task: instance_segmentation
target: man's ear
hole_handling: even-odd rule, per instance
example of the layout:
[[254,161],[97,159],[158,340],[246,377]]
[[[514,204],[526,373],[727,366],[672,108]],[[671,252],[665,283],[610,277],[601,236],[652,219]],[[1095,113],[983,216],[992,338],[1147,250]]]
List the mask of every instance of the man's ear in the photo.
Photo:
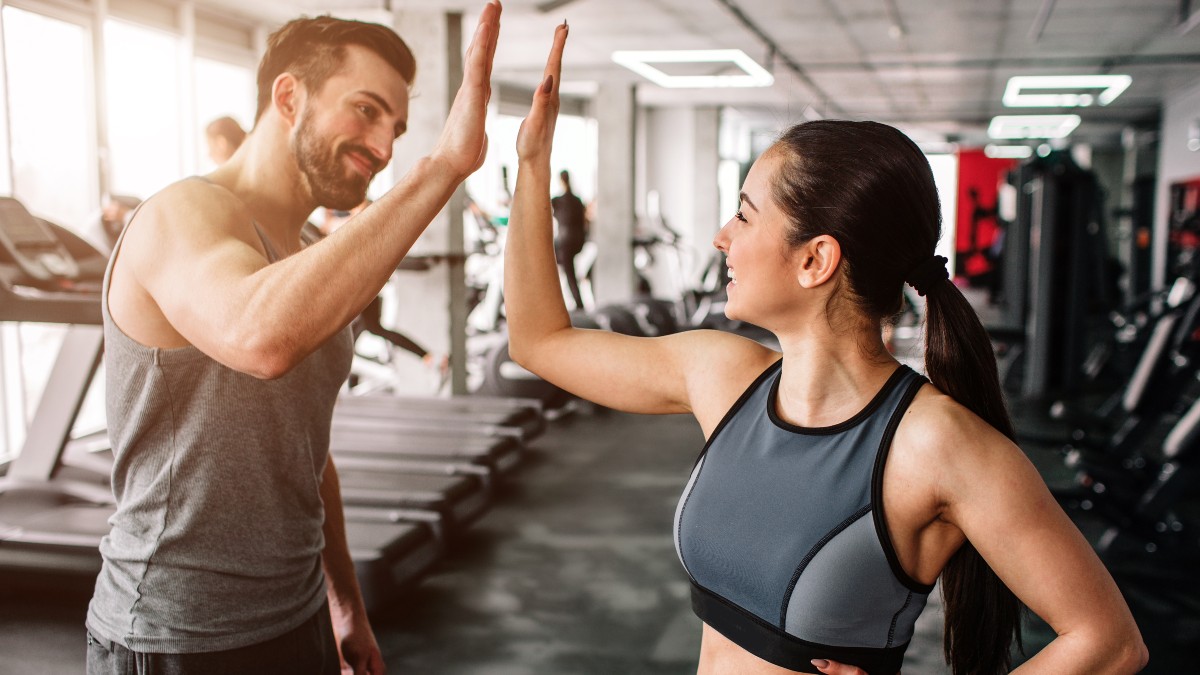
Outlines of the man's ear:
[[828,235],[820,235],[810,240],[800,247],[795,253],[797,281],[802,288],[814,288],[829,281],[837,272],[841,258],[841,248],[837,240]]
[[296,123],[301,105],[305,94],[304,87],[294,75],[288,72],[283,72],[274,80],[272,87],[272,102],[282,118],[292,125]]

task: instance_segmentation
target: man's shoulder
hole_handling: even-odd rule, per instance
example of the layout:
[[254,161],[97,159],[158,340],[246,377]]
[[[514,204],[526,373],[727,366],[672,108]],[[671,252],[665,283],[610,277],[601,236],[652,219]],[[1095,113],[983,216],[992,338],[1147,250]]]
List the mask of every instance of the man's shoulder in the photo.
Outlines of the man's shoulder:
[[201,212],[219,212],[229,209],[242,209],[242,202],[230,190],[216,183],[200,177],[188,177],[175,182],[161,189],[145,202],[147,206],[155,206],[159,209],[184,208],[196,209]]
[[140,227],[144,228],[148,225],[154,230],[173,230],[177,228],[193,228],[197,222],[203,222],[208,227],[219,227],[223,224],[233,225],[244,219],[244,205],[233,193],[218,184],[200,178],[192,177],[180,180],[165,187],[146,200],[135,219],[140,222]]

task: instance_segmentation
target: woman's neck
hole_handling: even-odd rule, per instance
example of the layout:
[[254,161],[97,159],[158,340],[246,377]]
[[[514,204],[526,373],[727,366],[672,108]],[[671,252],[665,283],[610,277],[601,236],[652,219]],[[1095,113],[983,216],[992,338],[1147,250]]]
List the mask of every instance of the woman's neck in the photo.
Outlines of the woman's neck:
[[784,355],[776,405],[779,416],[789,423],[805,427],[823,427],[835,425],[852,417],[871,401],[898,366],[898,362],[886,349],[879,333],[868,328],[845,332],[827,331],[819,335],[779,336]]

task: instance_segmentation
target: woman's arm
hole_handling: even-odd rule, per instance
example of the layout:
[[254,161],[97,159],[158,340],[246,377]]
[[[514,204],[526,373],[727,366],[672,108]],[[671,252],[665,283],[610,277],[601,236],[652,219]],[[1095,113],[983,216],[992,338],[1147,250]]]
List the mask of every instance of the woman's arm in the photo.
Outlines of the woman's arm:
[[1148,654],[1129,609],[1115,583],[1086,540],[1055,501],[1034,466],[1017,446],[989,425],[946,396],[932,396],[910,409],[923,438],[934,441],[939,477],[937,481],[943,519],[959,528],[1001,579],[1028,608],[1048,623],[1058,635],[1049,645],[1015,671],[1022,673],[1135,673],[1145,665]]
[[[1078,674],[1133,674],[1145,665],[1148,655],[1134,620],[1115,583],[1086,540],[1054,500],[1034,466],[1010,440],[946,395],[923,392],[912,404],[896,435],[887,470],[903,477],[896,485],[907,485],[911,492],[931,491],[930,504],[940,522],[959,529],[1017,598],[1055,630],[1057,637],[1013,673]],[[825,661],[813,665],[825,675],[865,675],[864,671],[849,665]],[[954,551],[925,553],[943,559]],[[896,518],[899,509],[889,511]]]
[[568,31],[565,23],[556,30],[542,85],[535,93],[530,114],[523,123],[518,138],[519,169],[505,250],[505,303],[510,343],[508,348],[514,360],[545,379],[574,394],[612,408],[641,413],[671,413],[696,412],[704,425],[710,408],[722,414],[732,400],[725,401],[724,387],[698,386],[697,382],[728,384],[738,392],[777,356],[753,342],[733,335],[709,331],[695,331],[658,338],[637,338],[601,331],[572,328],[562,295],[554,253],[550,199],[550,156],[557,111],[562,54]]

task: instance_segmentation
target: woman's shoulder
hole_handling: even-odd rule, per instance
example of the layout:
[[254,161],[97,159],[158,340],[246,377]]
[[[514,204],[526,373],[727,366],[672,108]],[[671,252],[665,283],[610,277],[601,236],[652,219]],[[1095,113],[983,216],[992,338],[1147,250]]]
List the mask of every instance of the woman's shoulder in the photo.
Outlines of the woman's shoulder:
[[965,406],[930,383],[922,386],[906,411],[897,429],[893,442],[893,457],[901,463],[911,462],[925,470],[932,466],[948,468],[970,464],[979,454],[1002,448],[1008,449],[1015,448],[1009,439]]
[[782,354],[751,339],[724,331],[696,330],[671,336],[685,355],[689,369],[688,386],[693,412],[707,436],[749,387],[782,358]]

